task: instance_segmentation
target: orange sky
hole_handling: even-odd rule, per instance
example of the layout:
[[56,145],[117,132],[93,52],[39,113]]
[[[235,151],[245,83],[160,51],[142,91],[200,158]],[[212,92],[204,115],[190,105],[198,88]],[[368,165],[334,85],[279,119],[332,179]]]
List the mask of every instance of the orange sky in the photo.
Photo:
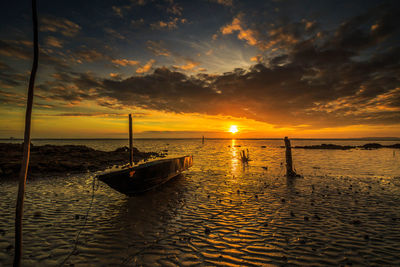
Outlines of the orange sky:
[[[133,130],[136,138],[199,138],[203,135],[210,138],[281,138],[286,135],[295,138],[356,138],[372,136],[377,137],[396,137],[400,131],[400,125],[383,126],[359,125],[314,129],[306,125],[300,125],[296,127],[279,127],[266,123],[244,118],[238,118],[227,116],[215,116],[190,113],[181,114],[142,110],[133,112]],[[33,138],[126,138],[128,134],[128,114],[95,115],[91,116],[63,116],[44,113],[34,111],[33,117],[32,134]],[[0,110],[2,115],[0,119],[2,138],[16,137],[21,139],[23,131],[23,109],[13,110]],[[233,134],[229,132],[231,125],[237,125],[238,133]]]

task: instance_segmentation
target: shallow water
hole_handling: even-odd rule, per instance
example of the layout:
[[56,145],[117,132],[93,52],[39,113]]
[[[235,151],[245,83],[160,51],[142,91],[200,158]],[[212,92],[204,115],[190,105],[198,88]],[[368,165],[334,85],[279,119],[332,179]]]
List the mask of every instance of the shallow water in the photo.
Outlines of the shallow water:
[[[304,265],[400,265],[400,151],[392,149],[335,151],[331,150],[293,150],[295,169],[305,177],[288,182],[284,176],[284,149],[280,148],[282,141],[274,140],[207,140],[203,146],[199,140],[137,140],[135,144],[140,150],[151,151],[168,150],[169,156],[193,154],[195,163],[190,170],[154,191],[135,197],[126,197],[100,182],[94,181],[95,189],[93,201],[86,224],[79,238],[76,251],[68,258],[66,265],[134,265],[157,266],[180,265]],[[60,265],[72,251],[78,232],[85,223],[85,216],[91,204],[94,173],[28,181],[24,222],[24,266],[45,266]],[[12,261],[14,210],[17,186],[16,182],[0,182],[0,265],[9,266]],[[122,140],[66,141],[50,141],[33,141],[37,146],[45,143],[58,144],[84,144],[97,149],[111,150],[127,144]],[[249,148],[251,161],[248,166],[243,166],[239,159],[239,152]],[[305,145],[327,143],[328,141],[300,141],[294,140],[291,145]],[[329,141],[333,143],[345,145],[361,145],[368,142],[352,141]],[[382,144],[391,144],[395,142],[378,142]]]

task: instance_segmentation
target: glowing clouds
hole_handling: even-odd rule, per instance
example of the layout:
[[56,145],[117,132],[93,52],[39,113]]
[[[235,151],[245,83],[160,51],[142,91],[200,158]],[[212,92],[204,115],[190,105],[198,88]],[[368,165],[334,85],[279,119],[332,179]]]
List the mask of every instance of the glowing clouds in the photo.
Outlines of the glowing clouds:
[[156,61],[152,59],[148,61],[144,66],[137,69],[136,72],[137,73],[145,73],[149,71],[150,71],[150,70],[152,66],[155,62]]
[[113,59],[112,62],[113,63],[117,65],[124,66],[128,66],[126,65],[132,66],[137,65],[141,62],[135,60],[119,59]]
[[259,43],[255,37],[255,32],[250,29],[245,29],[242,27],[242,23],[240,18],[239,16],[235,18],[234,18],[231,24],[225,26],[221,28],[221,31],[223,35],[231,34],[235,31],[239,31],[237,37],[241,40],[246,40],[249,45],[255,46]]

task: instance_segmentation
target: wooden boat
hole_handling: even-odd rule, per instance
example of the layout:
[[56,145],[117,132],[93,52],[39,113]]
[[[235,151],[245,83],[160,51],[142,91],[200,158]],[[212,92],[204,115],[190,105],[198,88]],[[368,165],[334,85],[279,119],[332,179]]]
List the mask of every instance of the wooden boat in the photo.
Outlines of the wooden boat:
[[142,193],[150,190],[162,184],[175,177],[185,170],[192,166],[193,162],[192,156],[182,156],[184,157],[158,160],[121,170],[100,175],[97,177],[112,188],[126,195],[133,195]]

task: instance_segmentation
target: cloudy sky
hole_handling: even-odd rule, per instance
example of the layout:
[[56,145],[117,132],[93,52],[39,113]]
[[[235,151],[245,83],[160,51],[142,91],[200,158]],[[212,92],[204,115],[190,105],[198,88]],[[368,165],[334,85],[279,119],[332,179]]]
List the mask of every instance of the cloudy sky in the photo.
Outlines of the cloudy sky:
[[[62,1],[38,0],[40,54],[33,113],[32,137],[73,138],[119,138],[127,136],[127,113],[134,113],[134,132],[137,137],[230,137],[229,127],[237,124],[239,131],[235,137],[337,137],[400,136],[400,1],[316,1],[276,0],[266,1],[212,0],[180,1],[176,0]],[[0,138],[22,137],[27,87],[32,60],[32,38],[30,0],[0,2]]]

